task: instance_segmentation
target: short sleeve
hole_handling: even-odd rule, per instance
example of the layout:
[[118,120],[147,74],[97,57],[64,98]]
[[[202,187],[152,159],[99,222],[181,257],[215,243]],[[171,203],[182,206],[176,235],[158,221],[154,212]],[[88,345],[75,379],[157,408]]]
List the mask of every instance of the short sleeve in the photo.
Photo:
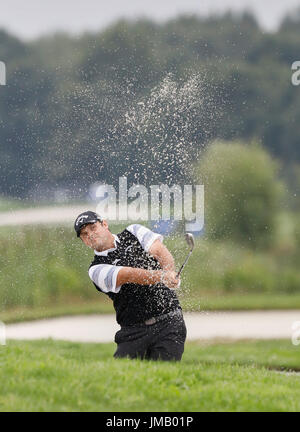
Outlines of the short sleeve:
[[116,285],[117,281],[117,276],[119,272],[123,267],[121,266],[117,266],[106,264],[99,264],[92,266],[89,270],[89,276],[92,281],[105,293],[109,292],[118,293],[122,287]]
[[134,224],[127,227],[127,230],[131,233],[137,238],[143,249],[147,252],[149,252],[149,250],[154,241],[158,239],[162,242],[163,242],[163,236],[157,233],[155,233],[149,229],[139,224]]

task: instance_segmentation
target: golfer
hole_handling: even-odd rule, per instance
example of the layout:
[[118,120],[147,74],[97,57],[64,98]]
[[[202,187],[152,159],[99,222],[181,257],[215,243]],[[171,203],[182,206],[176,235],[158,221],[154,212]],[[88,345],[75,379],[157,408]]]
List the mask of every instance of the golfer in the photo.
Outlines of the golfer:
[[107,221],[102,219],[96,212],[87,211],[77,217],[74,227],[78,237],[89,247],[93,249],[95,254],[94,259],[89,269],[89,276],[97,289],[110,297],[113,302],[116,313],[116,319],[121,328],[115,335],[115,340],[117,347],[114,357],[119,358],[124,357],[157,360],[175,360],[180,361],[183,353],[186,336],[186,327],[183,319],[181,306],[174,290],[179,287],[180,280],[176,277],[174,259],[162,242],[162,236],[139,224],[133,224],[117,235],[111,233]]

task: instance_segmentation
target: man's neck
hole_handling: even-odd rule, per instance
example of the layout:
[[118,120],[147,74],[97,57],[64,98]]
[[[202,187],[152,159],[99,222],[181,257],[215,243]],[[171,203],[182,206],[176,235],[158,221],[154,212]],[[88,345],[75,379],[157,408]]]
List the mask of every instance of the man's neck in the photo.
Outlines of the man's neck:
[[108,240],[110,240],[106,246],[101,249],[97,248],[96,251],[99,252],[103,252],[107,250],[112,249],[116,247],[115,244],[115,238],[111,232],[111,234],[110,239]]

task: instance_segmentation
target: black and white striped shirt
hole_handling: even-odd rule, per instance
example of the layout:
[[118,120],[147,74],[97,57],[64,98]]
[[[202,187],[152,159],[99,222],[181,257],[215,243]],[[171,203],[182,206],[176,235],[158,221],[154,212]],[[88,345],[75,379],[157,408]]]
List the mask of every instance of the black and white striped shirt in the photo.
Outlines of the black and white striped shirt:
[[[120,260],[116,259],[112,264],[99,264],[91,267],[89,271],[89,275],[91,279],[102,291],[106,293],[110,292],[117,293],[121,290],[121,286],[116,286],[118,272],[124,267],[120,265],[117,265]],[[163,236],[159,234],[153,232],[147,228],[138,224],[134,224],[127,227],[127,230],[135,236],[138,240],[144,250],[148,252],[151,246],[156,239],[163,241]],[[115,241],[115,247],[111,249],[101,252],[94,251],[96,256],[108,256],[108,254],[117,249],[117,245],[120,241],[117,235],[113,234]]]
[[137,224],[129,225],[122,233],[114,236],[114,248],[99,252],[95,251],[95,256],[89,270],[89,276],[98,290],[108,295],[113,301],[117,316],[117,320],[120,325],[130,325],[142,322],[154,316],[157,316],[181,308],[175,292],[161,283],[153,285],[141,285],[129,283],[117,286],[117,276],[119,271],[124,267],[131,267],[156,270],[162,269],[159,262],[149,254],[149,250],[154,241],[158,239],[163,242],[163,237],[159,234],[153,232],[144,226]]

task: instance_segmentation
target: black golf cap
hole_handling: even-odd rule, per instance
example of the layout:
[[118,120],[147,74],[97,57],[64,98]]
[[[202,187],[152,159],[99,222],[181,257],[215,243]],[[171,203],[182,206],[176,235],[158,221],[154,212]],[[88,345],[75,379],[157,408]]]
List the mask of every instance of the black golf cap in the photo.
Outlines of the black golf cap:
[[87,211],[83,213],[82,213],[77,217],[75,221],[74,228],[77,234],[77,237],[80,237],[80,233],[82,228],[84,225],[96,223],[98,221],[102,222],[102,220],[100,216],[96,213],[92,211]]

